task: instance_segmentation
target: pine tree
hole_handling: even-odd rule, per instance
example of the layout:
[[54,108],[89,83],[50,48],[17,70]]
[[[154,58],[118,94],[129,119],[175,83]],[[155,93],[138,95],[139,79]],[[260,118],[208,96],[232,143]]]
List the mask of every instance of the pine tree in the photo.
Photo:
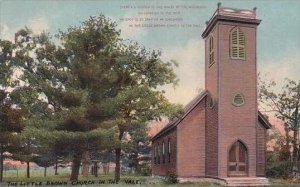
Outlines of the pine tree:
[[0,135],[1,133],[0,140],[0,184],[3,180],[3,164],[5,157],[4,153],[10,149],[12,144],[16,142],[18,135],[22,130],[24,128],[24,124],[21,118],[23,111],[18,108],[14,107],[14,103],[11,102],[10,95],[11,91],[8,89],[14,87],[13,80],[14,59],[13,52],[14,46],[13,42],[0,40],[0,99]]
[[26,127],[25,132],[30,133],[37,140],[35,146],[39,147],[40,141],[45,137],[51,143],[57,145],[63,143],[63,150],[55,151],[61,156],[72,161],[72,171],[70,180],[78,180],[79,168],[84,154],[115,148],[116,166],[115,176],[116,180],[120,180],[120,161],[124,134],[129,131],[131,126],[135,124],[144,124],[150,120],[158,120],[164,116],[168,117],[176,114],[181,110],[181,106],[169,103],[160,87],[167,84],[177,85],[177,79],[173,69],[175,64],[171,62],[164,62],[160,59],[161,51],[151,51],[135,43],[121,40],[120,33],[116,28],[116,24],[102,15],[96,17],[92,17],[77,27],[71,27],[65,32],[60,32],[57,36],[61,43],[61,47],[50,41],[51,37],[46,33],[36,36],[32,36],[27,28],[16,33],[16,46],[18,46],[16,64],[24,72],[19,81],[24,84],[19,88],[14,97],[19,107],[25,110]]

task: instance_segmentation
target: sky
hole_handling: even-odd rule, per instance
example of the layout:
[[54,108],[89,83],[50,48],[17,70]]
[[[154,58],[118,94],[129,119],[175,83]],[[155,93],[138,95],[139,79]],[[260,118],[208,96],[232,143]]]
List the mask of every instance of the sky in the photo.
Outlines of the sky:
[[[257,7],[257,17],[262,20],[257,32],[257,58],[258,70],[265,78],[277,81],[280,88],[285,77],[295,80],[300,80],[300,1],[294,0],[229,0],[225,1],[203,0],[0,0],[0,38],[3,39],[13,40],[14,34],[17,30],[26,26],[33,30],[36,34],[46,31],[54,34],[61,30],[66,31],[68,27],[77,25],[86,20],[91,16],[96,16],[102,14],[110,18],[118,24],[122,37],[136,41],[147,48],[162,51],[162,59],[167,60],[175,59],[179,64],[179,67],[175,70],[180,80],[179,84],[175,89],[171,86],[165,87],[166,91],[166,95],[172,102],[177,103],[185,104],[194,98],[201,89],[204,89],[204,40],[200,37],[205,27],[205,21],[210,19],[217,7],[217,3],[221,2],[223,7],[239,8],[252,10],[254,6]],[[172,12],[172,16],[168,15],[164,17],[182,18],[180,23],[187,24],[191,24],[194,26],[185,28],[177,27],[164,28],[150,27],[129,27],[129,22],[122,21],[122,18],[155,18],[160,17],[155,15],[142,15],[138,12],[149,12],[154,11]],[[178,9],[158,9],[157,7],[163,6],[168,7],[173,6],[182,7]],[[156,8],[151,10],[146,6],[155,6]],[[156,23],[142,21],[141,24],[152,23]],[[190,6],[190,9],[181,8],[185,6]]]

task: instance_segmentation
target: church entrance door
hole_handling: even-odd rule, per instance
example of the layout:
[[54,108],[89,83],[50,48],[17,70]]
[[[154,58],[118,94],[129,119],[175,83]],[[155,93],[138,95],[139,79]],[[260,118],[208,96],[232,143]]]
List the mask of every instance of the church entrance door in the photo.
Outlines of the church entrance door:
[[245,145],[242,142],[238,141],[232,145],[232,146],[229,151],[228,171],[228,175],[231,176],[243,176],[247,175],[247,157],[248,159],[247,149]]

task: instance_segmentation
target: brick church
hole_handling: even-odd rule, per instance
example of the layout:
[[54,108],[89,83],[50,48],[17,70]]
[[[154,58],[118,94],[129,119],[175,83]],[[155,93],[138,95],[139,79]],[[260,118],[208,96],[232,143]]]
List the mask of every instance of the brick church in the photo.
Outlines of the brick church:
[[205,41],[205,90],[189,103],[185,108],[184,114],[179,118],[171,122],[152,138],[152,175],[157,176],[166,176],[169,171],[176,172],[179,180],[184,181],[202,180],[215,181],[223,185],[244,186],[269,185],[268,181],[265,177],[266,157],[266,143],[267,131],[271,126],[265,117],[258,111],[257,96],[257,60],[256,50],[257,28],[261,21],[256,16],[256,8],[249,10],[223,8],[219,2],[217,10],[206,24],[202,36]]

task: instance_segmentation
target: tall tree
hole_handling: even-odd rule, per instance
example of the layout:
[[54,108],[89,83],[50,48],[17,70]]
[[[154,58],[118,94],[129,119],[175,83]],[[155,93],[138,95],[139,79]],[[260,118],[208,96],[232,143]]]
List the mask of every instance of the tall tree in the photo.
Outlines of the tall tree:
[[[122,148],[122,141],[124,134],[133,123],[143,124],[148,120],[158,119],[162,116],[170,116],[177,112],[181,107],[169,103],[159,87],[168,84],[177,84],[177,79],[173,69],[175,63],[163,62],[160,58],[161,53],[157,51],[149,51],[135,43],[127,43],[120,39],[120,32],[116,28],[116,24],[102,15],[96,17],[92,17],[77,27],[71,27],[65,32],[60,32],[58,36],[63,47],[56,46],[46,33],[39,36],[30,36],[29,32],[19,32],[16,39],[22,43],[18,54],[18,64],[24,72],[22,79],[26,88],[33,90],[26,97],[37,97],[34,105],[27,105],[26,109],[32,108],[37,103],[42,103],[42,110],[31,110],[28,120],[28,128],[49,132],[48,136],[65,143],[65,148],[72,159],[72,169],[71,180],[78,180],[79,168],[83,155],[95,148],[103,150],[109,141],[114,143],[116,155],[116,180],[120,180],[120,160]],[[53,124],[53,126],[40,125],[34,122],[33,118],[42,118],[46,124]],[[116,131],[118,138],[114,139]]]
[[117,123],[118,127],[118,137],[120,142],[119,146],[115,149],[116,157],[115,180],[120,181],[120,163],[122,148],[122,139],[124,138],[124,134],[129,131],[130,127],[134,124],[143,124],[148,121],[153,120],[160,120],[162,116],[173,117],[181,111],[182,107],[179,105],[174,105],[168,102],[164,95],[164,91],[157,88],[164,85],[169,84],[176,85],[177,81],[176,75],[173,70],[175,63],[173,62],[164,62],[160,59],[161,51],[149,51],[144,47],[142,47],[136,43],[130,43],[121,48],[117,59],[115,60],[118,62],[115,66],[118,75],[121,79],[120,84],[121,88],[116,97],[119,109],[115,115],[117,119],[122,119]]
[[[297,82],[289,79],[286,79],[285,85],[283,86],[281,91],[274,91],[274,86],[277,84],[273,81],[267,83],[263,81],[260,81],[260,88],[259,93],[260,99],[262,106],[266,108],[267,111],[274,112],[277,118],[281,119],[284,123],[286,131],[292,131],[293,133],[291,142],[293,150],[292,155],[292,175],[295,177],[299,176],[298,160],[299,146],[299,137],[300,119],[300,115],[299,111],[300,107],[300,81]],[[289,140],[286,141],[289,142]]]
[[103,15],[98,17],[92,17],[79,27],[71,27],[67,32],[59,34],[64,42],[64,46],[68,54],[71,73],[77,85],[76,89],[82,89],[87,90],[90,105],[88,106],[86,116],[88,120],[99,123],[100,121],[110,120],[112,126],[118,125],[118,140],[119,144],[115,150],[116,156],[116,164],[115,179],[120,180],[120,161],[122,149],[121,144],[123,136],[130,126],[137,121],[144,122],[148,120],[159,119],[162,115],[169,116],[177,112],[180,107],[170,104],[164,96],[164,92],[159,90],[158,87],[168,84],[177,84],[177,79],[173,69],[174,63],[168,62],[164,62],[160,59],[161,51],[150,51],[134,42],[127,42],[120,39],[120,33],[116,29],[116,24],[107,19]]
[[14,67],[14,56],[13,51],[15,46],[12,42],[8,41],[0,40],[0,70],[1,68],[0,75],[0,135],[1,133],[0,140],[0,183],[3,179],[3,172],[4,152],[8,151],[12,143],[15,143],[18,135],[24,127],[24,124],[22,120],[22,110],[15,107],[10,98],[10,94],[11,90],[14,85],[13,79]]

